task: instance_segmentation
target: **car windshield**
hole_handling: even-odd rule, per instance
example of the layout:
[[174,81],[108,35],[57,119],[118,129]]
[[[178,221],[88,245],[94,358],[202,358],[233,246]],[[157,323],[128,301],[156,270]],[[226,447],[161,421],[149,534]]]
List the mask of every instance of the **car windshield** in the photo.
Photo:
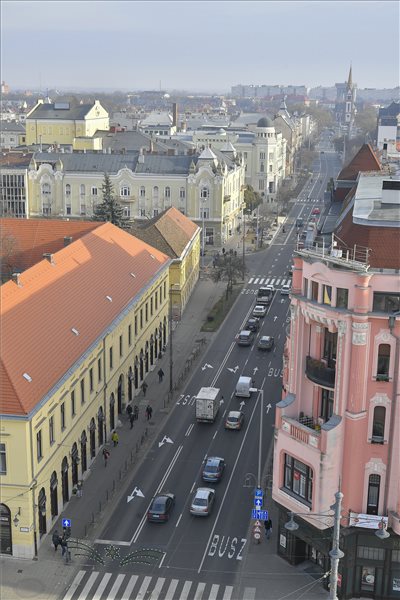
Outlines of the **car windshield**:
[[151,510],[153,512],[163,512],[165,509],[166,502],[166,498],[162,498],[154,500]]
[[194,504],[198,506],[207,506],[207,498],[195,498]]
[[238,421],[238,417],[234,416],[229,416],[228,419],[228,421],[233,423]]

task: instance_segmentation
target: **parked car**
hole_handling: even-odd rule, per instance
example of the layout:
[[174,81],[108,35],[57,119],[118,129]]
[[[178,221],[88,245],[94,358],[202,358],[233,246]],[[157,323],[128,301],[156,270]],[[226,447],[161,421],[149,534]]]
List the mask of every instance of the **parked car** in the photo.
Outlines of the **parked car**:
[[249,318],[247,322],[245,327],[247,331],[248,330],[254,332],[258,331],[259,327],[259,319],[257,318]]
[[281,295],[289,295],[289,294],[291,290],[291,282],[284,284],[281,289]]
[[147,514],[147,520],[150,522],[165,522],[169,520],[171,512],[175,503],[175,495],[169,492],[165,492],[156,495],[152,500],[149,508]]
[[239,430],[242,428],[244,421],[244,414],[240,411],[230,411],[227,416],[225,422],[225,429],[234,430]]
[[239,334],[237,340],[238,345],[243,346],[250,346],[253,342],[254,338],[254,334],[253,331],[247,330],[242,330]]
[[267,311],[267,307],[263,305],[256,305],[253,310],[252,315],[255,317],[261,318],[264,317]]
[[189,509],[191,514],[195,516],[209,516],[212,510],[215,500],[216,495],[215,490],[211,488],[199,487],[195,492]]
[[259,340],[257,346],[258,350],[269,351],[273,348],[274,344],[274,338],[271,336],[261,336]]
[[225,466],[225,462],[223,458],[219,457],[208,457],[205,461],[202,474],[202,480],[210,482],[218,482],[222,477],[224,470]]

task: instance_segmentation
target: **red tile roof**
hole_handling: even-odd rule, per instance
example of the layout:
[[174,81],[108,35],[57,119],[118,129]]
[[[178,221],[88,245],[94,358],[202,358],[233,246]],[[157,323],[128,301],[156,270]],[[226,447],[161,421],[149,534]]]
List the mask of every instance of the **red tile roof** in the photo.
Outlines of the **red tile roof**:
[[[20,285],[10,281],[0,287],[1,299],[0,396],[0,413],[26,415],[34,408],[119,315],[141,291],[163,268],[167,268],[170,260],[167,256],[110,223],[104,223],[63,249],[54,254],[54,265],[47,260],[41,261],[20,275]],[[23,376],[25,372],[33,379],[30,383]],[[79,331],[79,336],[72,333],[72,327]],[[111,303],[106,296],[112,297]]]
[[339,180],[357,180],[359,172],[372,171],[380,171],[382,170],[380,162],[373,149],[370,144],[363,144],[363,145],[351,161],[342,169],[337,178]]
[[55,253],[64,247],[64,236],[71,237],[74,242],[90,231],[97,228],[102,223],[90,221],[65,221],[53,219],[2,219],[0,221],[0,229],[2,242],[0,253],[14,269],[13,270],[18,272],[23,271],[42,260],[44,253]]

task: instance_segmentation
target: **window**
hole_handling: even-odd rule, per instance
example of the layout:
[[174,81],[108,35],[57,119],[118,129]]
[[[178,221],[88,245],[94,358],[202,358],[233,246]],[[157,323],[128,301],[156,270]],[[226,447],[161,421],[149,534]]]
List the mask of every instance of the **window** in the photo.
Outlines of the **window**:
[[266,155],[265,152],[260,152],[260,157],[259,155],[260,160],[265,160]]
[[82,203],[80,205],[80,214],[82,215],[86,215],[86,204]]
[[209,188],[205,186],[204,185],[201,189],[200,196],[202,199],[206,199],[209,198]]
[[390,344],[380,344],[378,349],[377,372],[376,379],[380,381],[389,381],[389,374],[390,352]]
[[139,194],[141,198],[145,198],[145,188],[146,187],[142,186],[141,185]]
[[260,172],[264,172],[265,166],[264,168],[264,163],[260,163]]
[[159,194],[159,190],[158,186],[154,186],[153,189],[153,200],[158,200]]
[[54,435],[54,416],[51,416],[49,419],[49,442],[52,446],[55,440]]
[[337,340],[338,336],[337,332],[329,332],[329,330],[325,328],[324,333],[324,340],[323,357],[328,363],[328,367],[335,367],[336,360],[337,354]]
[[112,346],[109,350],[109,357],[110,369],[113,369],[113,350]]
[[319,286],[318,282],[312,281],[311,290],[311,298],[312,300],[317,302],[318,300],[318,296]]
[[71,394],[71,416],[74,417],[76,413],[75,400],[75,391],[72,391]]
[[42,190],[42,195],[45,197],[49,197],[51,193],[50,183],[44,183],[43,182],[41,192]]
[[0,443],[0,475],[4,475],[7,473],[6,462],[6,447],[4,443]]
[[367,566],[362,566],[361,575],[360,589],[365,592],[374,593],[375,585],[375,567]]
[[165,198],[170,198],[171,196],[171,192],[170,187],[166,187],[165,190]]
[[157,209],[153,209],[153,217],[154,217],[158,216],[159,212],[159,210]]
[[376,406],[374,409],[373,419],[372,434],[372,443],[378,443],[383,444],[384,440],[384,432],[385,424],[386,408],[382,406]]
[[367,510],[367,514],[377,515],[378,513],[379,496],[380,486],[380,479],[381,479],[380,475],[373,474],[369,476],[368,487]]
[[146,216],[146,212],[145,209],[141,208],[140,211],[140,215],[138,216],[144,217]]
[[163,296],[165,300],[166,297],[166,281],[164,281],[163,284]]
[[89,372],[90,390],[92,392],[94,388],[93,373],[93,368],[90,368]]
[[101,381],[102,379],[102,367],[101,358],[99,358],[98,361],[98,380]]
[[43,457],[42,437],[42,433],[41,430],[37,432],[36,436],[37,456],[37,460],[40,461]]
[[284,477],[284,488],[288,490],[298,497],[304,502],[311,505],[312,499],[312,487],[313,473],[312,469],[303,463],[286,454],[285,454]]
[[373,311],[390,313],[400,310],[400,294],[390,294],[378,292],[373,293]]
[[357,557],[377,562],[378,561],[384,561],[385,550],[381,548],[375,547],[370,547],[358,545],[357,550]]
[[181,187],[180,189],[179,196],[181,200],[184,200],[186,195],[185,192],[185,188]]
[[210,209],[207,207],[201,207],[200,212],[200,218],[203,219],[208,219],[210,214]]
[[274,193],[274,182],[270,182],[268,188],[269,193]]
[[307,278],[303,278],[303,295],[306,297],[308,297],[308,280]]
[[156,290],[155,293],[155,308],[157,311],[158,307],[158,290]]
[[97,196],[98,194],[98,188],[96,187],[92,187],[91,190],[91,195],[93,196]]
[[123,209],[123,216],[126,218],[130,218],[131,214],[131,211],[130,206],[125,206]]
[[80,194],[81,196],[85,196],[86,192],[84,183],[83,185],[82,183],[80,186]]
[[71,205],[66,205],[66,213],[67,215],[71,215]]
[[120,196],[122,197],[126,197],[130,196],[130,190],[129,186],[125,185],[120,188]]
[[141,308],[140,311],[140,330],[144,329],[143,328],[143,308]]
[[130,347],[132,344],[132,338],[131,334],[132,330],[131,324],[129,324],[128,327],[128,343]]
[[123,338],[121,334],[119,337],[119,352],[121,358],[123,355]]
[[344,308],[347,309],[348,307],[348,289],[342,288],[337,288],[336,307],[340,308]]
[[151,297],[150,300],[150,314],[152,317],[154,308],[153,305],[153,297]]
[[247,159],[248,155],[248,153],[246,152],[243,153],[244,159]]
[[332,296],[332,287],[328,285],[323,285],[323,295],[322,300],[323,304],[331,306]]
[[146,301],[145,308],[145,321],[147,324],[148,318],[148,304]]
[[80,382],[81,398],[81,404],[84,404],[85,402],[85,381],[83,377]]
[[259,190],[264,190],[265,184],[264,180],[262,179],[260,179],[259,182]]
[[321,392],[320,412],[320,416],[325,422],[329,420],[333,413],[334,403],[334,391],[323,388]]
[[71,186],[70,184],[66,184],[65,189],[65,193],[66,197],[70,197],[71,193]]
[[137,336],[138,332],[138,319],[137,315],[135,315],[134,320],[134,335]]
[[62,431],[66,428],[65,411],[65,403],[63,402],[60,406],[60,413],[61,431]]
[[271,163],[269,166],[269,171],[271,174],[273,170],[273,166]]

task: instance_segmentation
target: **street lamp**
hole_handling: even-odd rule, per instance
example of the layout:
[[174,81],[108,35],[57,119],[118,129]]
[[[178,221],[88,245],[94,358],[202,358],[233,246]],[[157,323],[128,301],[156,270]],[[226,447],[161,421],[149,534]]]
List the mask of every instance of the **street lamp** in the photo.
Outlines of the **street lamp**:
[[260,407],[260,412],[259,435],[259,445],[258,460],[257,483],[257,487],[261,489],[261,474],[262,442],[263,420],[263,411],[264,397],[264,393],[263,389],[259,389]]
[[[293,533],[299,529],[299,525],[294,520],[294,516],[323,517],[325,518],[333,516],[334,520],[334,528],[333,533],[332,548],[329,552],[331,563],[329,595],[330,600],[338,600],[337,593],[339,560],[343,558],[344,554],[339,547],[340,528],[340,524],[342,517],[341,513],[343,494],[339,491],[335,493],[335,504],[330,507],[334,511],[334,515],[330,515],[319,513],[300,513],[288,512],[290,520],[284,525],[285,529]],[[376,537],[382,540],[391,536],[387,531],[383,518],[380,523],[379,528],[375,533]]]

